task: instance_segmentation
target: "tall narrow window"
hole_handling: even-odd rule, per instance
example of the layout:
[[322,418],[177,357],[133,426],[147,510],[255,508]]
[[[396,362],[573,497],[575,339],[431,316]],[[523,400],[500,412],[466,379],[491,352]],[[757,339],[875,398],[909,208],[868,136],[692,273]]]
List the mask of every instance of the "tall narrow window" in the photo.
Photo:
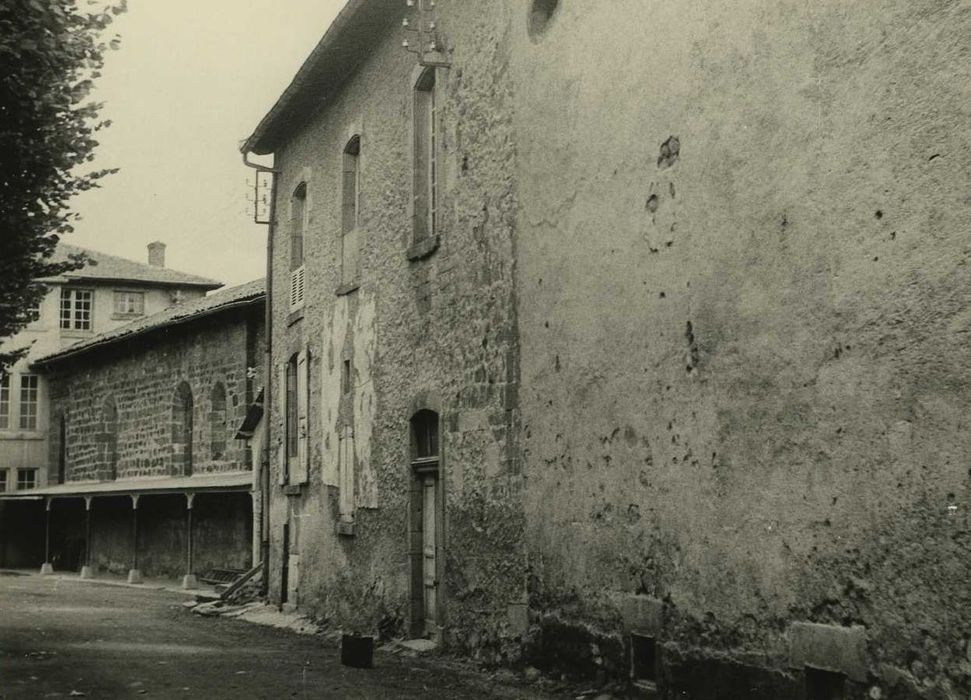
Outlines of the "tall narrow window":
[[20,388],[20,430],[36,430],[38,427],[38,409],[39,377],[36,375],[21,375]]
[[85,289],[62,288],[60,303],[60,328],[67,330],[91,330],[92,326],[93,291]]
[[306,206],[307,190],[305,182],[296,187],[291,198],[290,245],[290,267],[291,273],[290,304],[291,309],[302,307],[304,300],[304,283],[305,279],[304,264],[304,239],[306,224]]
[[109,397],[102,406],[102,428],[99,440],[100,460],[102,465],[103,475],[106,480],[117,480],[117,468],[118,418],[116,405],[114,399]]
[[58,485],[66,482],[67,457],[67,416],[62,412],[58,417],[57,423],[56,444],[57,480]]
[[10,375],[6,374],[0,374],[0,429],[9,429],[10,415]]
[[172,447],[173,463],[172,472],[173,476],[192,476],[193,466],[193,398],[191,389],[187,382],[183,381],[178,386],[173,397],[172,412]]
[[414,242],[436,235],[437,223],[438,193],[438,176],[437,157],[439,136],[437,126],[435,79],[435,68],[429,68],[422,74],[415,87],[414,122]]
[[216,382],[213,387],[211,395],[210,418],[210,457],[213,461],[223,459],[226,449],[227,437],[226,392],[222,383]]
[[297,458],[299,438],[298,431],[297,379],[298,373],[298,356],[294,355],[288,363],[286,371],[286,445],[288,464]]
[[359,166],[360,148],[360,136],[355,136],[346,144],[343,155],[342,192],[341,264],[341,286],[349,285],[357,280],[359,268],[359,198],[360,170]]
[[8,477],[9,471],[5,469],[0,469],[0,493],[6,492],[8,489]]

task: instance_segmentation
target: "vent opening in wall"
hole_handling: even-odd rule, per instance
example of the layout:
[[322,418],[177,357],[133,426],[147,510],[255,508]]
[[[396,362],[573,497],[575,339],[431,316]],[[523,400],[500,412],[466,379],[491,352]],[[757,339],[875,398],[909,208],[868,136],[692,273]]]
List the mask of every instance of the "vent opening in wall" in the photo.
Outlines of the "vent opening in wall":
[[528,29],[530,37],[536,38],[545,33],[552,21],[559,7],[559,0],[532,0]]
[[657,659],[656,640],[652,637],[634,633],[630,635],[631,647],[631,677],[635,684],[653,686],[657,678]]
[[845,678],[843,674],[826,671],[806,666],[805,670],[806,688],[806,700],[845,700]]

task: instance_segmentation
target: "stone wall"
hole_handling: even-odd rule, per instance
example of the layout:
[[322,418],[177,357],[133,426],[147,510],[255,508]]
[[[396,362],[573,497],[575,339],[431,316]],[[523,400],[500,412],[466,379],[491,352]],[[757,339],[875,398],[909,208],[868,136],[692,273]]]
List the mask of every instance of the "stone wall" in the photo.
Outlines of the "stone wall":
[[[262,347],[261,304],[248,310],[229,312],[143,336],[132,341],[88,352],[77,359],[58,363],[52,376],[52,416],[66,415],[66,472],[68,481],[111,478],[112,452],[116,463],[117,478],[182,475],[182,465],[173,446],[173,404],[180,385],[186,382],[192,396],[192,474],[248,470],[244,443],[234,438],[262,377],[262,353],[254,349],[254,341]],[[217,383],[225,390],[225,414],[217,417],[212,410]],[[52,454],[51,474],[57,474],[56,455]],[[255,369],[254,378],[247,381],[247,366]]]
[[971,347],[968,342],[971,122],[968,118],[971,6],[947,0],[660,2],[637,0],[585,4],[563,0],[545,30],[529,37],[525,13],[514,17],[508,81],[515,86],[518,286],[530,598],[539,654],[568,629],[579,638],[566,664],[626,676],[627,606],[640,595],[663,607],[652,630],[669,683],[692,697],[803,697],[803,666],[792,658],[800,620],[831,625],[834,641],[866,630],[863,678],[834,652],[829,662],[855,682],[853,696],[963,698],[971,695],[971,587],[967,413],[971,396]]
[[[384,634],[405,634],[411,622],[409,517],[414,480],[410,464],[410,417],[422,407],[440,413],[444,511],[444,640],[452,647],[495,662],[517,657],[525,624],[525,561],[523,555],[522,478],[518,447],[518,356],[513,291],[514,150],[509,85],[495,79],[504,72],[503,34],[508,18],[491,3],[453,3],[441,8],[458,34],[451,68],[437,73],[443,135],[440,177],[442,200],[439,248],[420,260],[406,255],[412,240],[412,108],[416,71],[415,57],[402,49],[397,31],[375,39],[373,51],[352,77],[277,154],[279,176],[274,268],[274,383],[279,383],[282,365],[295,353],[307,351],[310,357],[309,484],[279,486],[282,419],[280,392],[274,391],[272,411],[274,482],[271,505],[272,528],[271,592],[280,598],[284,563],[290,563],[287,596],[291,602],[336,625],[377,628]],[[340,297],[341,154],[350,136],[360,133],[360,288]],[[289,196],[301,181],[307,183],[306,303],[302,313],[291,314],[287,302],[289,278]],[[349,427],[353,432],[353,492],[353,524],[340,523],[340,451]],[[342,394],[341,372],[344,360],[353,361],[352,390]],[[289,523],[289,561],[282,561],[284,523]]]

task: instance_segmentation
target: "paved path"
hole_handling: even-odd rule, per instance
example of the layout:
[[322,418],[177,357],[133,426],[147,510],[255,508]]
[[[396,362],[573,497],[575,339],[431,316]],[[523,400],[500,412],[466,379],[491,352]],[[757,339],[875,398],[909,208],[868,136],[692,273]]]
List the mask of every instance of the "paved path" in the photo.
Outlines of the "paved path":
[[528,688],[499,685],[487,676],[444,666],[429,658],[408,658],[378,651],[373,671],[341,667],[336,648],[320,636],[305,636],[235,620],[202,617],[190,614],[182,605],[187,597],[168,591],[112,586],[0,572],[0,699],[85,698],[315,698],[544,698]]

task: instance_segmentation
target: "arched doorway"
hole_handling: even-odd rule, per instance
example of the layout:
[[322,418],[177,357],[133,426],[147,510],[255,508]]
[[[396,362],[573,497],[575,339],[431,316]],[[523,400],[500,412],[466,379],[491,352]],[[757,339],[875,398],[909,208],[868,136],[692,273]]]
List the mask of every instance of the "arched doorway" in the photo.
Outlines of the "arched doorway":
[[444,499],[440,475],[439,416],[432,410],[420,410],[411,418],[411,472],[412,476],[411,499],[411,624],[411,635],[435,638],[439,635],[442,615],[443,546]]

